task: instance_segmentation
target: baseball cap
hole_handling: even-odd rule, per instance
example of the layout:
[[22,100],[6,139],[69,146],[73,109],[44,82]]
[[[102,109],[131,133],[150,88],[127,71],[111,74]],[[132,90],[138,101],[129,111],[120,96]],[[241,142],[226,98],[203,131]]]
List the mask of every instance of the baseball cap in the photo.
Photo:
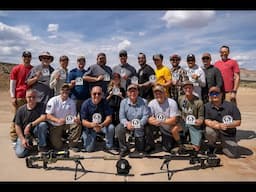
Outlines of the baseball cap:
[[85,62],[85,57],[83,56],[78,56],[77,61],[84,60]]
[[102,52],[97,54],[97,58],[101,56],[106,57],[106,54]]
[[190,60],[196,61],[195,60],[195,55],[193,54],[188,54],[187,57],[187,61]]
[[157,91],[164,92],[165,92],[165,91],[164,87],[160,85],[157,85],[153,87],[153,92]]
[[27,51],[24,51],[22,54],[23,58],[24,56],[28,56],[31,57],[32,56],[31,52]]
[[182,85],[183,87],[187,85],[192,85],[193,87],[193,83],[191,81],[187,80],[183,82]]
[[174,54],[170,56],[170,60],[171,60],[175,58],[179,59],[180,61],[181,59],[181,58],[178,54]]
[[138,89],[138,86],[134,84],[130,84],[127,89],[128,90],[133,89],[131,88],[135,89]]
[[127,51],[126,50],[122,50],[119,52],[119,56],[124,56],[122,55],[127,56]]
[[207,53],[203,53],[202,58],[207,57],[211,58],[211,54],[206,52]]

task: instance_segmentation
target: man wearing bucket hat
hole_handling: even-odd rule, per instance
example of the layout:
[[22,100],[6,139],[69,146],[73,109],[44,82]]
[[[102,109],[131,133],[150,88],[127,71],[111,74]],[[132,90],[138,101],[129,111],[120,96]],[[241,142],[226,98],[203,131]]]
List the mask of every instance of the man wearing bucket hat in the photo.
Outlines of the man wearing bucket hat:
[[41,62],[41,64],[34,67],[33,68],[30,72],[27,78],[27,84],[32,88],[38,91],[38,102],[42,102],[46,104],[48,101],[54,94],[53,90],[51,89],[49,85],[50,83],[50,76],[54,69],[50,64],[54,59],[54,57],[48,52],[43,52],[39,55],[39,59]]

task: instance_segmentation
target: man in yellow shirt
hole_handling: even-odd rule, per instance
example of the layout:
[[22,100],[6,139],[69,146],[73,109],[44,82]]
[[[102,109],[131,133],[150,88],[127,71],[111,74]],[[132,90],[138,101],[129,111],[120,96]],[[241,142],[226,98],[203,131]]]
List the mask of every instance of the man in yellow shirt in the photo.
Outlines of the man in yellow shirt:
[[161,54],[156,54],[154,55],[153,56],[153,60],[156,66],[155,72],[156,76],[155,84],[157,84],[162,85],[165,89],[167,97],[170,97],[169,91],[169,87],[171,86],[172,81],[172,77],[171,72],[168,67],[164,66],[163,63],[163,55]]

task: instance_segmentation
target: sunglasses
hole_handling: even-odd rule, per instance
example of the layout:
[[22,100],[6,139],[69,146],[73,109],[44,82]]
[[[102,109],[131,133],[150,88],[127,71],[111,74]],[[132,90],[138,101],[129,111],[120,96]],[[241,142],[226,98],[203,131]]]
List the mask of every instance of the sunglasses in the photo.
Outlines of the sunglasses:
[[96,93],[92,93],[94,97],[95,96],[97,95],[100,96],[103,94],[99,92],[94,92]]
[[127,55],[123,54],[118,55],[121,57],[127,57]]
[[211,58],[207,57],[202,57],[202,60],[209,60]]
[[212,91],[214,92],[210,92],[209,95],[212,96],[219,96],[220,94],[220,92],[218,92]]
[[25,58],[26,57],[27,58],[31,58],[31,56],[27,55],[22,56]]
[[42,59],[48,60],[52,59],[49,57],[42,57]]

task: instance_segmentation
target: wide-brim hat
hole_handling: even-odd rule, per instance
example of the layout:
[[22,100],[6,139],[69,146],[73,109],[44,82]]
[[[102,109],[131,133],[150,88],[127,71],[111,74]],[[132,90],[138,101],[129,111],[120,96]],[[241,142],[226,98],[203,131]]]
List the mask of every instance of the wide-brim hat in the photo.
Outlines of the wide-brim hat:
[[39,55],[39,59],[41,62],[42,59],[41,58],[45,56],[46,57],[50,57],[51,59],[51,63],[54,59],[54,57],[48,52],[43,52]]

